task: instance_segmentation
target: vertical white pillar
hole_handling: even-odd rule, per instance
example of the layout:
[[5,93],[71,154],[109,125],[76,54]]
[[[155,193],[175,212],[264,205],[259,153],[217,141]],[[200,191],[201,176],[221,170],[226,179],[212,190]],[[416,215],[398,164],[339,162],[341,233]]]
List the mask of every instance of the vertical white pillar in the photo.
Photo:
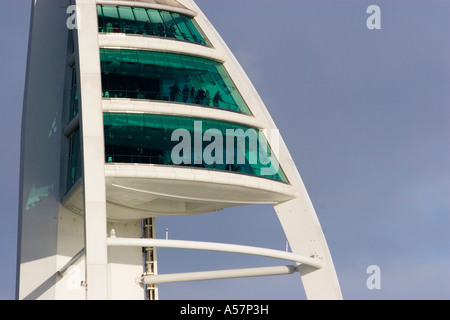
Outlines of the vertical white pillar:
[[83,174],[85,229],[87,300],[100,300],[108,298],[108,284],[107,247],[106,243],[107,233],[105,179],[104,172],[104,147],[101,84],[97,14],[96,3],[92,0],[76,0],[77,10],[77,36],[78,62],[80,85],[82,145],[83,155],[83,166],[84,170]]
[[342,296],[337,276],[331,256],[323,232],[313,208],[307,196],[302,196],[275,206],[274,207],[290,245],[293,253],[314,257],[322,260],[325,264],[323,268],[317,269],[306,266],[301,266],[299,270],[306,295],[309,300],[341,300]]
[[[59,204],[61,141],[61,114],[67,58],[67,45],[68,33],[65,27],[66,17],[65,9],[59,0],[41,0],[37,1],[28,1],[31,8],[30,34],[22,119],[19,206],[19,219],[17,275],[17,287],[16,298],[29,300],[42,299],[56,299],[55,285],[58,280],[55,274],[57,267]],[[5,143],[9,137],[3,137]]]

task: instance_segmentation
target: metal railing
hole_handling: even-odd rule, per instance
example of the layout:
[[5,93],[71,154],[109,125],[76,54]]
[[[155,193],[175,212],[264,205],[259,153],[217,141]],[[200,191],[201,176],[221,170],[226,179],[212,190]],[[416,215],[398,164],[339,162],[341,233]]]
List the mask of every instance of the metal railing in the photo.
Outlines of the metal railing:
[[206,97],[198,97],[190,95],[188,96],[181,94],[183,93],[172,95],[169,93],[165,93],[158,91],[129,90],[103,90],[102,94],[105,99],[111,98],[136,99],[152,100],[197,105],[205,107],[218,108],[241,113],[243,112],[239,106],[235,104],[224,101],[215,101],[213,97],[208,98]]
[[152,164],[169,165],[181,167],[192,167],[213,170],[225,171],[253,175],[257,175],[254,169],[248,164],[237,165],[233,164],[213,164],[211,165],[203,163],[199,164],[195,163],[186,164],[188,163],[174,164],[172,161],[168,160],[161,156],[150,156],[135,154],[131,154],[127,155],[123,154],[110,154],[106,153],[106,163],[127,163],[148,164]]
[[144,23],[128,24],[124,23],[115,25],[106,23],[105,25],[99,25],[99,33],[120,33],[162,38],[166,38],[193,43],[201,45],[208,46],[208,43],[204,39],[200,38],[194,34],[188,34],[181,32],[176,29],[174,30],[169,27],[165,26],[159,29],[155,28],[149,29]]

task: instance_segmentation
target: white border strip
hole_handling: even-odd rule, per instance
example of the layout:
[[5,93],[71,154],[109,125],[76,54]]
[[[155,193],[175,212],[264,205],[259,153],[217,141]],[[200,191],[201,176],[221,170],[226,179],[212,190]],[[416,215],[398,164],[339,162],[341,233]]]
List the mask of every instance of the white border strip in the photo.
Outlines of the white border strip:
[[146,100],[122,98],[104,98],[102,101],[102,107],[104,112],[126,113],[148,113],[153,114],[186,117],[224,121],[238,124],[257,129],[266,129],[266,124],[249,115],[230,111],[223,109],[178,103],[163,102],[151,100]]

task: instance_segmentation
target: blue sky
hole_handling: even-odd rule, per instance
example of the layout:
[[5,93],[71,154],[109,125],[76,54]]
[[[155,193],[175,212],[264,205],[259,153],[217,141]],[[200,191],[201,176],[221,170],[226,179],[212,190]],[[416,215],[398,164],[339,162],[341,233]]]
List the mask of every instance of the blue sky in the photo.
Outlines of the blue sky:
[[[196,0],[198,4],[230,47],[254,84],[280,130],[304,181],[326,236],[345,299],[450,299],[450,167],[450,1],[439,0],[351,1],[324,0],[242,1]],[[14,299],[16,259],[20,128],[27,49],[30,0],[1,0],[0,5],[1,74],[1,164],[0,285],[0,299]],[[245,244],[284,250],[285,239],[273,209],[268,206],[248,206],[198,216],[157,219],[158,237],[163,238],[167,227],[171,238]],[[160,299],[305,299],[298,274],[286,276],[182,283],[160,286]],[[265,259],[236,255],[163,249],[158,252],[160,273],[246,267],[279,264]],[[381,30],[370,30],[366,27],[367,7],[374,4],[381,8]],[[366,285],[369,265],[379,265],[381,272],[381,289],[369,290]]]

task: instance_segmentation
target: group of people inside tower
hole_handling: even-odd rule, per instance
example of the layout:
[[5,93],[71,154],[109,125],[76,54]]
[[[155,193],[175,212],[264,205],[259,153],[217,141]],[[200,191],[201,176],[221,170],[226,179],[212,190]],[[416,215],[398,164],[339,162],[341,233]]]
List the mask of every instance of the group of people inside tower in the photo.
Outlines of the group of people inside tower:
[[178,87],[177,83],[174,83],[170,88],[170,101],[181,101],[184,103],[190,103],[211,106],[211,102],[213,107],[219,107],[220,102],[223,102],[222,96],[218,90],[215,94],[212,98],[210,92],[211,91],[200,88],[197,90],[193,86],[190,88],[185,84],[182,90]]
[[142,26],[132,22],[127,24],[122,22],[122,24],[117,21],[107,21],[105,26],[99,25],[100,32],[115,33],[123,33],[152,36],[160,37],[165,38],[170,38],[182,40],[204,44],[204,40],[198,37],[195,33],[189,32],[189,34],[182,32],[178,31],[175,23],[166,24],[160,23],[151,23],[150,21],[146,21]]

